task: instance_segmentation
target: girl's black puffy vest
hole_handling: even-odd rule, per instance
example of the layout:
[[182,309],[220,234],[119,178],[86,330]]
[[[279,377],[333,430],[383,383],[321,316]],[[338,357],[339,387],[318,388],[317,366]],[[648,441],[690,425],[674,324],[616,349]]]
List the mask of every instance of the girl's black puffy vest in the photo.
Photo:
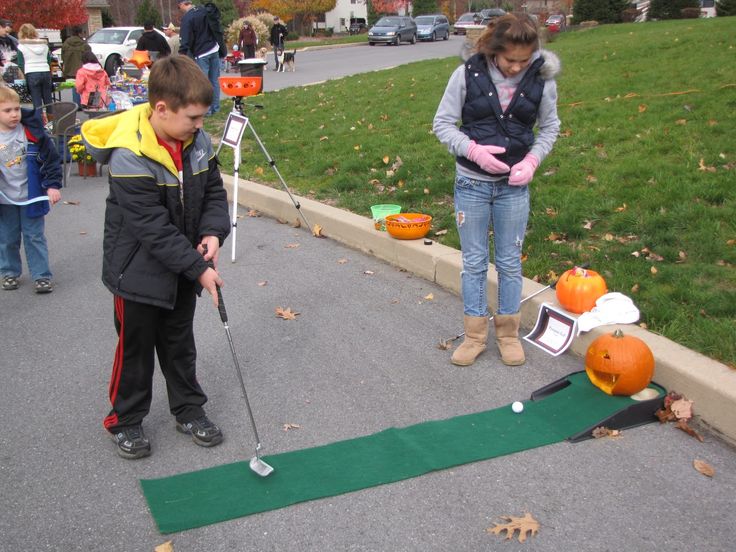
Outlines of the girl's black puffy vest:
[[[495,156],[510,167],[522,160],[529,151],[534,141],[533,128],[536,122],[538,109],[544,89],[544,81],[538,73],[545,61],[541,56],[531,64],[518,86],[514,95],[505,112],[502,111],[497,91],[491,79],[485,56],[479,53],[474,55],[465,63],[466,97],[462,110],[462,122],[460,130],[479,145],[494,145],[506,148],[506,152]],[[458,155],[457,162],[466,168],[482,174],[489,174],[467,158]]]

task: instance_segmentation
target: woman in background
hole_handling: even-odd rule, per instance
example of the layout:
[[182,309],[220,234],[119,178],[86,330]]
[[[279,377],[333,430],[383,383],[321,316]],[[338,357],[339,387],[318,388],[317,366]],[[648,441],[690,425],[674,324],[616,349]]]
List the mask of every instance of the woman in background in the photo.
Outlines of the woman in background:
[[30,92],[34,108],[38,109],[45,105],[47,113],[50,119],[53,111],[51,107],[52,99],[52,80],[50,68],[51,56],[48,45],[48,40],[40,38],[36,29],[32,24],[26,23],[21,26],[18,33],[19,42],[18,47],[18,65],[24,73],[26,78],[26,84]]

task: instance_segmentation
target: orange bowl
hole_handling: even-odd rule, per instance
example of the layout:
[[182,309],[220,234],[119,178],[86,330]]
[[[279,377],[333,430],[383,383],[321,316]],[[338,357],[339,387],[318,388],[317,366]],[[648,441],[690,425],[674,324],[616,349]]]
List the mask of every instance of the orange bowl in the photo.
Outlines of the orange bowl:
[[385,216],[385,221],[386,229],[391,236],[397,239],[411,240],[424,238],[429,231],[431,226],[432,216],[419,213],[399,213]]
[[219,78],[219,83],[221,91],[228,96],[237,96],[241,97],[257,95],[262,89],[262,77],[224,76]]

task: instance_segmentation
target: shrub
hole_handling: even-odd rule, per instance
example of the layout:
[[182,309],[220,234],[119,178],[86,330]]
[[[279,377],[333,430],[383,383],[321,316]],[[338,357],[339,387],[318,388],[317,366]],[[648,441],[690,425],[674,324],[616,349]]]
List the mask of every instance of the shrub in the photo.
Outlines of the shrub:
[[700,16],[700,9],[698,8],[693,7],[689,7],[687,8],[683,8],[681,11],[681,16],[683,19],[690,18],[699,18]]
[[[268,47],[269,41],[269,32],[270,28],[263,20],[260,16],[252,15],[234,20],[225,30],[225,39],[227,44],[231,46],[237,43],[240,32],[245,21],[249,23],[254,30],[258,38],[258,45]],[[271,15],[270,22],[272,23],[273,19]]]
[[622,17],[622,22],[635,22],[639,14],[639,10],[635,8],[628,8],[624,10],[621,15]]
[[716,12],[718,17],[729,16],[736,15],[736,0],[721,0],[716,2]]
[[683,18],[682,10],[688,8],[698,8],[698,17],[700,10],[700,4],[699,0],[652,0],[650,5],[649,16],[652,19],[658,19],[662,20],[667,19],[678,19]]

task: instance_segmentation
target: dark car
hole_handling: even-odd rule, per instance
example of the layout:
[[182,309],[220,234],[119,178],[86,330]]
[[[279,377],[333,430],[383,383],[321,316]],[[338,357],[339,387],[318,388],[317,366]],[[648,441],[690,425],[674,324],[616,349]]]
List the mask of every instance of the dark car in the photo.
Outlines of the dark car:
[[420,40],[428,40],[435,41],[439,39],[448,40],[450,32],[449,22],[446,16],[441,14],[433,14],[431,15],[423,15],[415,17],[414,21],[417,27],[417,38]]
[[398,45],[403,41],[415,44],[417,39],[417,27],[411,17],[405,16],[385,16],[378,20],[374,26],[368,31],[368,43],[372,46],[378,43],[382,43]]
[[368,27],[365,18],[351,18],[350,22],[349,31],[350,35],[363,33],[363,32],[367,31]]
[[482,20],[482,24],[486,25],[488,23],[492,20],[507,14],[506,10],[499,8],[491,8],[487,9],[480,10],[480,15]]

